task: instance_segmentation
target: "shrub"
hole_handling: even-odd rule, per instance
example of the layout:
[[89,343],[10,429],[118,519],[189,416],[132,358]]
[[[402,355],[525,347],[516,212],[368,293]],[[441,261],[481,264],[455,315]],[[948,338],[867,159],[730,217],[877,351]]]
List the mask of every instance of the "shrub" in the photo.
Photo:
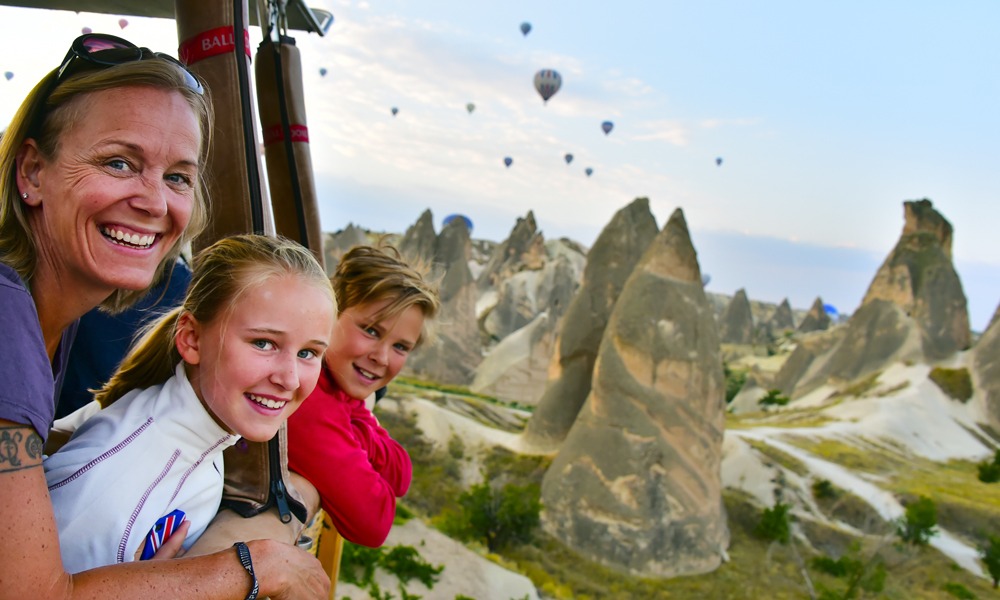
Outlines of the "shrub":
[[861,591],[876,593],[880,592],[884,589],[887,572],[884,565],[877,556],[871,560],[864,560],[859,557],[859,548],[856,544],[850,550],[848,554],[837,560],[826,557],[818,557],[809,562],[814,569],[845,581],[846,587],[841,591],[822,588],[817,600],[850,600],[858,597]]
[[949,582],[943,585],[942,589],[954,597],[963,600],[977,600],[978,597],[970,591],[963,585],[959,583]]
[[776,540],[783,544],[787,544],[789,540],[790,534],[788,519],[788,514],[789,506],[778,501],[773,508],[765,509],[759,523],[754,531],[754,535],[765,540]]
[[454,459],[463,459],[465,452],[465,446],[463,440],[458,435],[454,435],[449,439],[448,446],[448,452]]
[[818,499],[836,498],[838,494],[831,482],[825,479],[815,481],[812,485],[812,489],[814,496]]
[[727,404],[733,400],[746,381],[747,373],[745,370],[731,370],[726,363],[723,363],[725,381],[726,397]]
[[767,395],[762,398],[758,401],[758,405],[763,406],[770,406],[774,405],[779,406],[785,406],[790,402],[789,398],[782,395],[781,394],[780,390],[773,389],[768,391]]
[[993,586],[996,590],[1000,581],[1000,537],[990,535],[988,545],[980,549],[980,556],[990,575],[993,581]]
[[[339,579],[364,589],[368,589],[373,598],[388,598],[392,596],[388,591],[383,594],[374,580],[375,568],[381,568],[397,577],[401,581],[400,590],[404,591],[403,586],[413,579],[417,579],[430,589],[438,580],[444,565],[435,567],[424,560],[413,546],[396,545],[390,549],[383,548],[370,548],[344,541]],[[414,600],[418,597],[408,596]]]
[[992,462],[988,460],[981,462],[978,466],[978,478],[981,482],[988,483],[994,483],[1000,481],[1000,450],[997,450]]
[[916,545],[926,545],[930,538],[938,534],[936,528],[937,522],[936,507],[933,500],[925,496],[921,496],[919,500],[910,504],[906,508],[905,516],[896,521],[897,533],[902,541]]
[[950,397],[964,403],[971,399],[973,392],[972,380],[969,372],[967,368],[953,369],[949,369],[938,367],[931,370],[928,377],[946,394]]
[[444,532],[460,539],[485,541],[490,552],[495,552],[512,542],[528,542],[534,529],[538,525],[541,506],[539,485],[531,484],[523,487],[512,484],[496,489],[487,482],[483,482],[462,493],[458,500],[462,512],[445,512],[437,523]]

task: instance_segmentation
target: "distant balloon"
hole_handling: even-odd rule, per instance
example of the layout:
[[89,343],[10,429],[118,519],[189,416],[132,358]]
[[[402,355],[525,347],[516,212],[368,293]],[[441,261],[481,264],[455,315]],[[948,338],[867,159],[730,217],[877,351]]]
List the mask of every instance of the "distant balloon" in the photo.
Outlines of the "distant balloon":
[[320,68],[319,71],[320,75],[324,77],[327,73],[328,72],[326,68]]
[[520,24],[520,29],[523,35],[525,36],[531,31],[532,27],[530,23],[528,22],[524,22]]
[[513,161],[513,159],[509,157],[505,157],[503,160],[504,164],[509,168]]
[[612,130],[614,126],[612,122],[608,121],[606,121],[602,123],[601,127],[605,134],[609,134]]
[[823,305],[824,310],[829,317],[835,318],[839,316],[838,310],[832,305],[828,304]]
[[471,114],[475,109],[475,104],[471,103],[468,103],[466,106],[467,111]]
[[592,175],[593,171],[593,169],[589,167],[585,169],[585,172],[588,177],[589,177]]
[[702,285],[703,287],[707,286],[710,281],[711,281],[711,277],[710,274],[706,273],[702,273],[701,278]]
[[442,225],[445,226],[449,225],[452,221],[457,220],[462,220],[465,224],[470,233],[473,229],[473,224],[471,220],[467,216],[459,214],[453,214],[446,217],[443,221]]
[[118,20],[118,23],[121,29],[125,29],[128,26],[129,22],[125,19],[123,18]]
[[715,159],[717,166],[721,166],[723,159],[720,157]]
[[562,80],[558,72],[548,69],[544,69],[535,74],[534,83],[536,89],[545,102],[550,98],[560,89]]
[[571,163],[573,159],[573,155],[569,153],[567,153],[564,158],[567,164],[567,165]]
[[84,34],[89,34],[93,32],[94,31],[90,28],[88,27],[84,27],[81,29],[81,33]]
[[4,76],[8,82],[10,80],[14,77],[14,73],[9,71],[4,73]]
[[393,117],[394,115],[395,117],[399,110],[397,107],[392,107],[391,110]]

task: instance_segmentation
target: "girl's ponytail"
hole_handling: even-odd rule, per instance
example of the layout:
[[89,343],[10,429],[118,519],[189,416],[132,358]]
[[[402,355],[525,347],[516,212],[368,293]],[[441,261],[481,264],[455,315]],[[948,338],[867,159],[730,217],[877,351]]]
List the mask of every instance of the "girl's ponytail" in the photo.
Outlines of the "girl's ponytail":
[[173,375],[180,358],[174,339],[178,320],[184,310],[184,306],[179,306],[155,320],[144,328],[141,336],[134,344],[115,373],[105,386],[95,393],[95,399],[105,408],[132,390],[141,389],[166,382]]

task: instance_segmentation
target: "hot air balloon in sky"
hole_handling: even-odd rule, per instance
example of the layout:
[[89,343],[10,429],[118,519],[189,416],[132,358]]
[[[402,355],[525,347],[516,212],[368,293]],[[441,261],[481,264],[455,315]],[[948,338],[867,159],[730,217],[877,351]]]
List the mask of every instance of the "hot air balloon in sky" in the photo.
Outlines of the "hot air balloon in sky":
[[327,73],[328,72],[326,68],[320,68],[319,71],[320,75],[324,77]]
[[536,89],[546,103],[548,99],[552,97],[560,88],[562,82],[561,77],[558,72],[550,69],[544,69],[535,74],[534,83]]
[[393,117],[394,115],[395,117],[399,110],[397,107],[392,107],[391,110]]
[[508,169],[511,164],[512,164],[513,160],[511,157],[505,157],[503,160],[504,163]]
[[703,287],[707,286],[708,284],[711,280],[711,275],[707,273],[702,273],[701,276],[701,282]]
[[118,20],[118,23],[121,29],[125,29],[128,25],[129,24],[127,20],[123,18],[122,18]]
[[466,107],[467,111],[471,114],[475,109],[475,104],[471,103],[467,103]]
[[452,221],[459,220],[464,222],[466,226],[470,233],[473,229],[473,224],[470,218],[464,215],[458,214],[453,214],[444,218],[442,225],[445,226],[449,225]]
[[609,121],[606,121],[601,124],[602,131],[603,130],[606,135],[610,133],[614,127],[613,123]]
[[823,306],[825,313],[833,319],[837,319],[839,315],[838,311],[833,305],[829,304],[824,304]]
[[8,82],[10,80],[13,78],[14,74],[13,72],[8,71],[4,73],[4,76]]
[[573,155],[569,153],[566,153],[564,157],[567,164],[567,165],[571,163],[573,159]]
[[719,157],[715,159],[717,166],[721,166],[723,159],[720,157]]
[[520,29],[523,35],[526,36],[531,31],[532,27],[530,23],[528,22],[522,22],[520,25]]
[[589,177],[592,175],[593,171],[593,169],[589,167],[588,166],[585,170],[586,175]]
[[89,34],[93,32],[94,31],[90,28],[88,27],[84,27],[81,29],[81,33],[84,34]]

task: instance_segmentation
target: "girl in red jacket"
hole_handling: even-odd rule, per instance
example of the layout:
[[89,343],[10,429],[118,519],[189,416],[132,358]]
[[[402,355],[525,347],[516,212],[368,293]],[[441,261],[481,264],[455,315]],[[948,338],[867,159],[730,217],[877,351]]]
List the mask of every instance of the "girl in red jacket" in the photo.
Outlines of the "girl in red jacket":
[[395,516],[395,499],[407,493],[411,478],[411,462],[405,450],[389,436],[365,406],[365,399],[387,385],[401,370],[409,356],[427,337],[426,323],[434,317],[440,305],[436,290],[424,280],[422,274],[404,262],[396,249],[390,246],[357,246],[342,256],[332,280],[340,311],[324,361],[324,367],[315,390],[288,422],[288,446],[289,468],[309,480],[321,495],[321,505],[346,540],[374,548],[385,542]]

